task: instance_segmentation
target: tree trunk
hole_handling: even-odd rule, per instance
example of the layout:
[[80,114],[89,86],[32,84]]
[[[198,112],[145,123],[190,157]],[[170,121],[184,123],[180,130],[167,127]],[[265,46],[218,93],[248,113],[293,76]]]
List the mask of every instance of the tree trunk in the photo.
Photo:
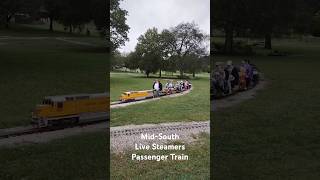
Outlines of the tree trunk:
[[161,79],[161,68],[159,72],[159,76]]
[[5,26],[8,30],[10,22],[12,16],[11,15],[7,15],[6,18],[6,26]]
[[69,33],[72,33],[73,31],[72,25],[69,25]]
[[233,52],[233,32],[234,34],[233,25],[230,23],[228,23],[225,27],[225,44],[224,49],[225,53],[230,54]]
[[272,49],[271,34],[272,33],[267,33],[265,36],[265,49]]
[[50,25],[49,30],[52,31],[53,31],[53,17],[49,17]]
[[195,78],[195,72],[193,70],[193,78]]
[[183,75],[183,70],[180,70],[180,76],[182,79]]

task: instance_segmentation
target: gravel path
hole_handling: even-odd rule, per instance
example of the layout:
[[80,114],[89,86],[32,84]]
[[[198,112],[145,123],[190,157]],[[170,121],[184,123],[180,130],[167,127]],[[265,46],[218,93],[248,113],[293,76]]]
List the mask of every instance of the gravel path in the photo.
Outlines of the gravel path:
[[212,100],[211,103],[211,111],[215,111],[233,106],[234,106],[242,102],[255,97],[258,91],[259,91],[265,88],[267,84],[268,83],[264,80],[265,81],[260,81],[260,82],[257,86],[252,89],[248,90],[249,91],[240,92],[236,94],[222,99]]
[[[160,145],[167,144],[171,141],[177,141],[185,143],[190,143],[196,140],[198,135],[203,132],[210,133],[210,121],[206,121],[202,122],[177,122],[173,123],[151,124],[137,125],[133,125],[114,127],[110,127],[111,142],[110,140],[111,146],[111,152],[116,153],[120,153],[128,150],[132,150],[135,148],[135,144],[151,145],[152,143],[156,143]],[[141,138],[141,134],[146,134],[153,135],[151,134],[159,135],[161,132],[164,138],[164,134],[168,136],[175,134],[180,137],[177,139],[171,140],[165,139],[167,140],[159,139],[160,138],[150,139],[146,140]]]

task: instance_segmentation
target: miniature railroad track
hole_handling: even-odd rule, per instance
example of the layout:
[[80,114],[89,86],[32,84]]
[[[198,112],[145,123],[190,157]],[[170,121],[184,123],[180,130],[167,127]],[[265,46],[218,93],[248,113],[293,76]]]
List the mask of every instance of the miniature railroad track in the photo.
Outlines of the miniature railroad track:
[[60,130],[70,128],[87,126],[88,125],[96,124],[107,121],[107,119],[105,120],[99,120],[95,121],[85,122],[79,124],[67,125],[63,125],[50,127],[44,128],[39,128],[32,126],[18,127],[0,130],[0,140],[3,139],[11,137],[21,136],[31,134],[42,133],[47,132]]
[[[79,123],[80,124],[73,124],[57,126],[50,127],[44,128],[38,128],[31,125],[29,126],[19,127],[4,129],[0,129],[0,140],[6,138],[31,134],[48,132],[53,131],[59,130],[76,127],[79,126],[84,126],[94,124],[96,124],[107,121],[109,118],[110,117],[106,117],[106,119]],[[110,104],[110,108],[112,108],[117,105],[122,104],[127,104],[154,99],[157,99],[150,97],[152,98],[148,98],[134,101],[124,102],[120,101],[112,102]],[[183,94],[188,92],[193,89],[191,88],[190,90],[178,93],[177,94]],[[173,95],[166,95],[160,97],[169,97],[176,94],[172,94]]]
[[179,131],[195,129],[203,129],[210,128],[210,122],[208,121],[204,122],[195,122],[190,124],[190,123],[174,125],[163,125],[157,126],[157,125],[149,127],[135,128],[130,128],[119,130],[112,130],[112,127],[110,131],[110,135],[111,137],[126,136],[137,135],[145,133],[154,133],[158,132],[175,131]]

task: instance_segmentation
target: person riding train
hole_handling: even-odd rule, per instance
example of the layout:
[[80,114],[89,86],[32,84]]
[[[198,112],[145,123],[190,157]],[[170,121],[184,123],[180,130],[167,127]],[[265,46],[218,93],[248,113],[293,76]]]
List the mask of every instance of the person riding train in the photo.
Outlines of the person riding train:
[[159,97],[160,95],[161,90],[162,92],[162,85],[160,81],[156,79],[153,84],[153,93],[154,97]]
[[165,86],[166,92],[168,94],[172,94],[173,90],[174,92],[174,87],[173,80],[170,80],[169,82],[168,80]]
[[227,81],[228,93],[231,94],[233,90],[239,83],[239,74],[238,70],[234,67],[232,61],[228,61],[227,64],[226,68],[225,69],[225,80]]
[[223,96],[231,94],[235,91],[240,90],[245,90],[255,86],[258,82],[259,78],[259,73],[257,68],[255,65],[251,64],[249,60],[244,60],[238,68],[237,67],[233,65],[232,61],[227,61],[227,63],[225,67],[221,62],[216,62],[215,68],[212,73],[211,76],[211,92],[215,97]]

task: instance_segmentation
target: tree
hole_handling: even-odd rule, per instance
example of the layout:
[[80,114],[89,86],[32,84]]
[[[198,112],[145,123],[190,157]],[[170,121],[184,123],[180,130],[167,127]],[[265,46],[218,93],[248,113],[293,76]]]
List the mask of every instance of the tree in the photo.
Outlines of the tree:
[[265,40],[265,49],[272,49],[272,36],[277,35],[288,34],[290,29],[293,25],[295,14],[295,3],[289,0],[284,0],[280,1],[276,0],[267,0],[256,2],[258,1],[251,0],[249,3],[249,11],[251,14],[249,23],[249,27],[253,33],[264,36]]
[[239,30],[239,28],[244,28],[245,24],[249,21],[248,9],[248,5],[247,0],[214,0],[212,3],[212,7],[213,7],[211,15],[211,20],[212,18],[213,23],[212,27],[216,28],[220,28],[224,30],[225,35],[224,52],[227,53],[233,53],[233,49],[234,33],[236,29]]
[[272,36],[277,35],[287,34],[292,26],[295,18],[296,6],[296,1],[284,0],[264,0],[260,1],[252,0],[214,0],[213,3],[212,18],[214,23],[212,27],[216,28],[220,28],[224,30],[225,36],[224,53],[233,53],[233,41],[235,32],[245,32],[258,37],[264,37],[265,41],[265,49],[272,49],[272,41],[271,43]]
[[44,7],[47,13],[46,13],[48,17],[50,22],[49,29],[51,31],[53,31],[53,21],[58,19],[59,16],[61,12],[62,7],[61,4],[62,4],[61,0],[44,0]]
[[119,5],[121,0],[111,0],[110,3],[110,33],[111,34],[107,33],[107,38],[110,39],[111,45],[110,43],[111,49],[112,50],[114,50],[125,44],[126,43],[124,42],[129,40],[127,34],[130,28],[129,27],[126,23],[126,15],[129,13],[125,10],[121,9]]
[[101,34],[105,36],[107,33],[108,28],[109,30],[108,20],[110,17],[105,13],[111,8],[106,6],[109,4],[104,0],[90,0],[92,1],[91,6],[91,16],[95,25],[96,26],[98,31],[100,31]]
[[174,27],[169,30],[164,30],[162,33],[163,43],[165,48],[167,48],[163,51],[167,54],[164,56],[175,60],[177,69],[179,70],[181,78],[183,74],[186,70],[185,57],[190,55],[197,56],[201,56],[206,55],[206,50],[205,41],[207,40],[208,36],[201,32],[197,25],[194,23],[182,23]]
[[320,1],[316,0],[296,0],[295,3],[296,1],[295,21],[293,27],[296,33],[305,34],[315,34],[313,33],[314,29],[315,21],[316,20],[320,10]]
[[122,55],[119,51],[115,51],[112,53],[112,57],[110,59],[110,65],[111,69],[116,69],[120,68],[125,67],[126,59],[126,57]]
[[9,28],[10,22],[13,16],[23,8],[23,5],[24,1],[22,0],[1,0],[0,5],[0,13],[2,13],[2,18],[4,21],[5,27],[8,28]]
[[187,72],[192,73],[193,77],[195,77],[195,73],[199,72],[201,69],[201,64],[202,66],[201,59],[195,55],[191,54],[189,55],[187,55],[184,60],[185,62],[185,66],[186,66],[185,68]]
[[62,8],[61,11],[61,15],[59,19],[59,20],[64,26],[69,27],[69,31],[71,34],[74,30],[74,29],[78,27],[78,29],[82,25],[91,21],[91,12],[87,10],[90,9],[91,5],[90,1],[84,0],[63,0]]
[[125,63],[125,67],[129,68],[130,69],[138,69],[139,67],[138,63],[140,59],[140,58],[135,51],[134,52],[130,52],[126,58]]
[[312,19],[311,30],[312,35],[318,37],[320,37],[320,11],[317,13],[316,13]]
[[163,46],[164,48],[161,37],[156,28],[151,28],[153,29],[148,29],[145,34],[141,35],[138,39],[138,42],[135,49],[137,54],[140,58],[139,63],[139,68],[144,71],[146,72],[147,76],[148,76],[150,72],[155,73],[159,70],[159,75],[161,78],[161,72],[163,57]]

